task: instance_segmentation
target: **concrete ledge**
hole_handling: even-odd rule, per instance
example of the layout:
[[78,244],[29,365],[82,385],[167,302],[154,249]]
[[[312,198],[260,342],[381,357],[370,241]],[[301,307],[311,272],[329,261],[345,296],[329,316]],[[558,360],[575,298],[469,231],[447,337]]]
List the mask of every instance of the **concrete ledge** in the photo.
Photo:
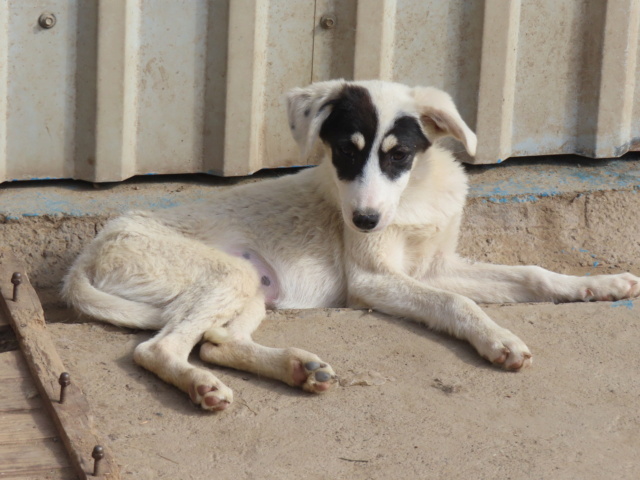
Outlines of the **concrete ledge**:
[[524,202],[534,202],[542,198],[570,194],[583,194],[604,191],[628,190],[637,193],[640,188],[640,154],[631,154],[622,159],[610,160],[593,160],[576,157],[556,157],[561,159],[539,160],[535,159],[523,160],[512,160],[503,164],[469,168],[470,180],[470,198],[478,198],[495,203]]

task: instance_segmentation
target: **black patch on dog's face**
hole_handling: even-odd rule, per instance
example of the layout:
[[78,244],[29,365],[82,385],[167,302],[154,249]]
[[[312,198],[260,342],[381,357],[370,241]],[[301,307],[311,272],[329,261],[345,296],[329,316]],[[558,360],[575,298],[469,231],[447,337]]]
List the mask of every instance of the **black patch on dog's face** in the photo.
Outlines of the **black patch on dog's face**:
[[[418,153],[424,152],[431,144],[424,134],[422,129],[417,119],[411,116],[401,116],[394,121],[394,126],[385,134],[379,152],[379,159],[381,171],[391,180],[395,180],[403,174],[411,169],[414,157]],[[395,145],[390,148],[386,151],[382,151],[385,144],[384,139],[391,135],[396,139]]]
[[[332,161],[336,169],[339,180],[352,181],[361,175],[369,155],[378,127],[378,114],[367,89],[358,86],[346,85],[336,99],[330,101],[321,108],[332,107],[332,111],[322,125],[320,132],[320,139],[331,147],[332,155]],[[360,133],[364,139],[364,145],[361,150],[353,141],[353,135]]]

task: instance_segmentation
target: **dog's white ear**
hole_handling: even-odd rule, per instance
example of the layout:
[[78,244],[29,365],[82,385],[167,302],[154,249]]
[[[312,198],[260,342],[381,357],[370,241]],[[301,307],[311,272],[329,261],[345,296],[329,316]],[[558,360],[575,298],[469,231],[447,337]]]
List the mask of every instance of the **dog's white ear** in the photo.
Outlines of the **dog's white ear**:
[[475,156],[477,144],[477,139],[475,134],[467,125],[461,117],[451,97],[446,93],[438,89],[431,87],[417,87],[412,90],[416,102],[422,125],[430,141],[434,141],[441,137],[452,136],[464,144],[467,151],[471,156]]
[[331,102],[339,93],[345,84],[345,80],[333,80],[311,84],[307,87],[292,89],[287,95],[288,117],[290,129],[295,140],[298,144],[303,158],[308,157],[319,135],[320,130],[323,123],[332,111]]

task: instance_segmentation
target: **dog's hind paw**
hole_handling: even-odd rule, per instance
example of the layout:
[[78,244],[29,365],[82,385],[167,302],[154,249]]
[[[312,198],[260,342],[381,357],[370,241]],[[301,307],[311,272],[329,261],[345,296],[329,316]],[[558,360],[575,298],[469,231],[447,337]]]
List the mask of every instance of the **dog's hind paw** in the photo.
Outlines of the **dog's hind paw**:
[[189,395],[192,401],[203,409],[211,411],[221,411],[226,409],[233,401],[233,392],[227,387],[219,381],[205,381],[193,380],[189,387]]
[[533,360],[532,355],[525,343],[516,336],[507,330],[503,330],[500,334],[496,336],[483,348],[477,348],[480,354],[495,365],[500,366],[506,370],[515,371],[531,366]]
[[313,393],[321,393],[330,389],[337,380],[337,376],[331,367],[316,357],[315,359],[305,359],[307,360],[295,359],[292,362],[292,375],[293,385],[301,387],[304,390]]

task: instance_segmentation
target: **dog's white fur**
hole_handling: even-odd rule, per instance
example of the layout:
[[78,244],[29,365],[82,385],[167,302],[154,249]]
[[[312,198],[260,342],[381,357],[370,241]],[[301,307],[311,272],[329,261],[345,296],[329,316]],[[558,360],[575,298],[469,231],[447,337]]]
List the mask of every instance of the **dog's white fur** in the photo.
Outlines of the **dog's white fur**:
[[[456,255],[456,243],[467,190],[466,174],[450,153],[435,145],[416,157],[410,172],[393,181],[381,174],[376,151],[393,147],[394,138],[385,142],[385,133],[399,111],[417,118],[431,143],[448,134],[461,141],[471,155],[475,153],[476,137],[461,118],[449,96],[435,89],[372,81],[354,83],[367,89],[379,115],[379,127],[370,159],[360,181],[346,182],[338,179],[327,147],[321,165],[290,176],[239,186],[220,193],[211,204],[200,203],[153,213],[137,211],[111,221],[75,262],[64,282],[63,293],[66,299],[84,314],[119,326],[161,330],[156,336],[136,347],[134,361],[191,395],[191,399],[206,410],[222,410],[232,402],[232,392],[211,371],[191,365],[187,359],[194,345],[204,340],[199,353],[205,361],[267,376],[315,393],[327,390],[336,379],[332,368],[313,354],[296,348],[275,349],[256,344],[250,336],[265,316],[265,303],[274,308],[367,307],[392,315],[406,317],[470,342],[485,359],[514,371],[531,364],[531,353],[517,336],[493,322],[475,302],[499,303],[508,302],[613,300],[640,295],[640,279],[630,274],[583,277],[561,275],[533,266],[501,266],[469,262]],[[289,95],[289,116],[295,138],[306,156],[312,151],[331,109],[326,103],[337,96],[346,82],[336,80],[294,90]],[[352,223],[355,209],[370,209],[380,212],[380,222],[371,232],[361,232]],[[362,150],[363,139],[354,134],[353,143]]]

